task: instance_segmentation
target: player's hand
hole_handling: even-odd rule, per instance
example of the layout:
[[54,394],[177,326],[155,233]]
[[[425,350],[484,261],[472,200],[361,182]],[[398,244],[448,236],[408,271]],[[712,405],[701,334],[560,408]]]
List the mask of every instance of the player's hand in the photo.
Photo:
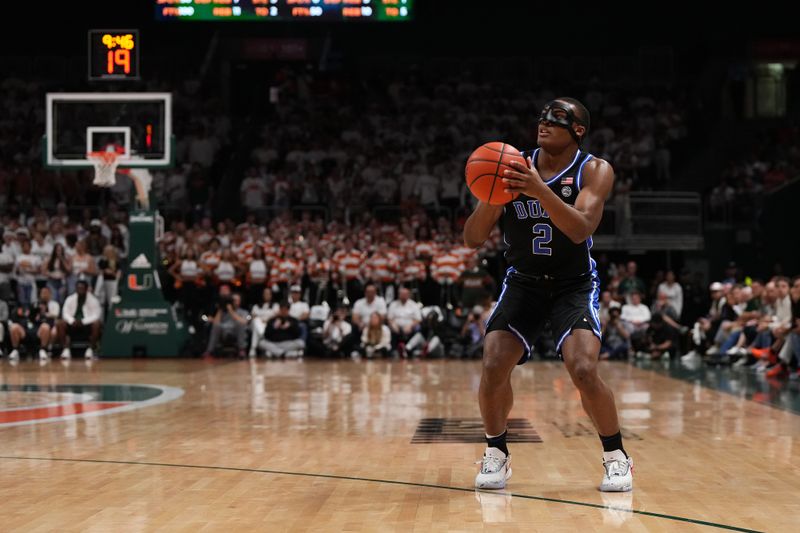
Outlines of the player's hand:
[[505,192],[510,193],[519,193],[534,198],[538,198],[546,187],[538,172],[535,168],[532,163],[531,157],[527,157],[527,166],[517,161],[511,161],[510,164],[515,170],[505,170],[503,173],[503,181],[505,185]]

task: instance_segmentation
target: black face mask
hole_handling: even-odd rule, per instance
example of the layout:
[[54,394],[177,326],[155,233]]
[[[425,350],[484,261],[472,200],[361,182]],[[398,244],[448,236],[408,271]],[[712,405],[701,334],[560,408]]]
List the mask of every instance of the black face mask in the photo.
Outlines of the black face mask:
[[[572,109],[569,105],[557,100],[554,100],[547,103],[542,110],[538,121],[540,124],[544,122],[550,125],[567,129],[567,130],[578,145],[581,146],[582,138],[578,136],[573,127],[574,124],[582,125],[588,130],[588,125],[576,117]],[[558,110],[563,111],[565,115],[559,118],[553,111]]]

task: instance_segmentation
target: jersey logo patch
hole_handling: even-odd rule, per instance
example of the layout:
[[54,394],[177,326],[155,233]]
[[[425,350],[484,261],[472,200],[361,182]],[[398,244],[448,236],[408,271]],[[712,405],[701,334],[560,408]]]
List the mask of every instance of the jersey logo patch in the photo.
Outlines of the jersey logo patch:
[[565,177],[561,179],[561,184],[564,185],[572,185],[573,183],[573,179],[575,179],[571,176],[567,177]]
[[571,196],[572,192],[571,188],[568,186],[563,186],[561,190],[562,195],[567,198]]

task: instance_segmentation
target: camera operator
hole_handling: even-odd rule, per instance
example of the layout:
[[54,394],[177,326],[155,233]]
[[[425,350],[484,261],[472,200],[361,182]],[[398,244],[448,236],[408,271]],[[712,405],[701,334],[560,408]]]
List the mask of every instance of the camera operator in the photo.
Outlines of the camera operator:
[[211,321],[212,327],[205,355],[206,358],[211,356],[222,338],[226,335],[235,335],[236,339],[239,357],[243,358],[246,354],[246,334],[248,323],[248,313],[241,308],[241,296],[237,294],[232,294],[227,286],[221,287],[216,313]]
[[621,313],[620,307],[608,307],[608,319],[602,331],[602,343],[600,357],[602,359],[622,359],[628,356],[630,335],[623,322],[620,317]]

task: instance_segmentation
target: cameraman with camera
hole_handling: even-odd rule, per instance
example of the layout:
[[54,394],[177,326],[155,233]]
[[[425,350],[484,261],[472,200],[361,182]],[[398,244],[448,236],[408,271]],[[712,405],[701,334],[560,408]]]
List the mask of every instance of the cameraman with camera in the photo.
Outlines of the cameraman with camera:
[[247,312],[241,308],[241,297],[238,293],[232,294],[229,286],[223,284],[220,288],[216,312],[211,321],[211,331],[206,351],[203,357],[211,357],[221,339],[229,335],[235,335],[239,358],[246,357],[246,334],[249,318]]
[[600,359],[622,359],[627,358],[630,345],[629,341],[630,335],[621,318],[621,311],[620,307],[608,307],[608,319],[602,331],[602,342],[600,354]]

